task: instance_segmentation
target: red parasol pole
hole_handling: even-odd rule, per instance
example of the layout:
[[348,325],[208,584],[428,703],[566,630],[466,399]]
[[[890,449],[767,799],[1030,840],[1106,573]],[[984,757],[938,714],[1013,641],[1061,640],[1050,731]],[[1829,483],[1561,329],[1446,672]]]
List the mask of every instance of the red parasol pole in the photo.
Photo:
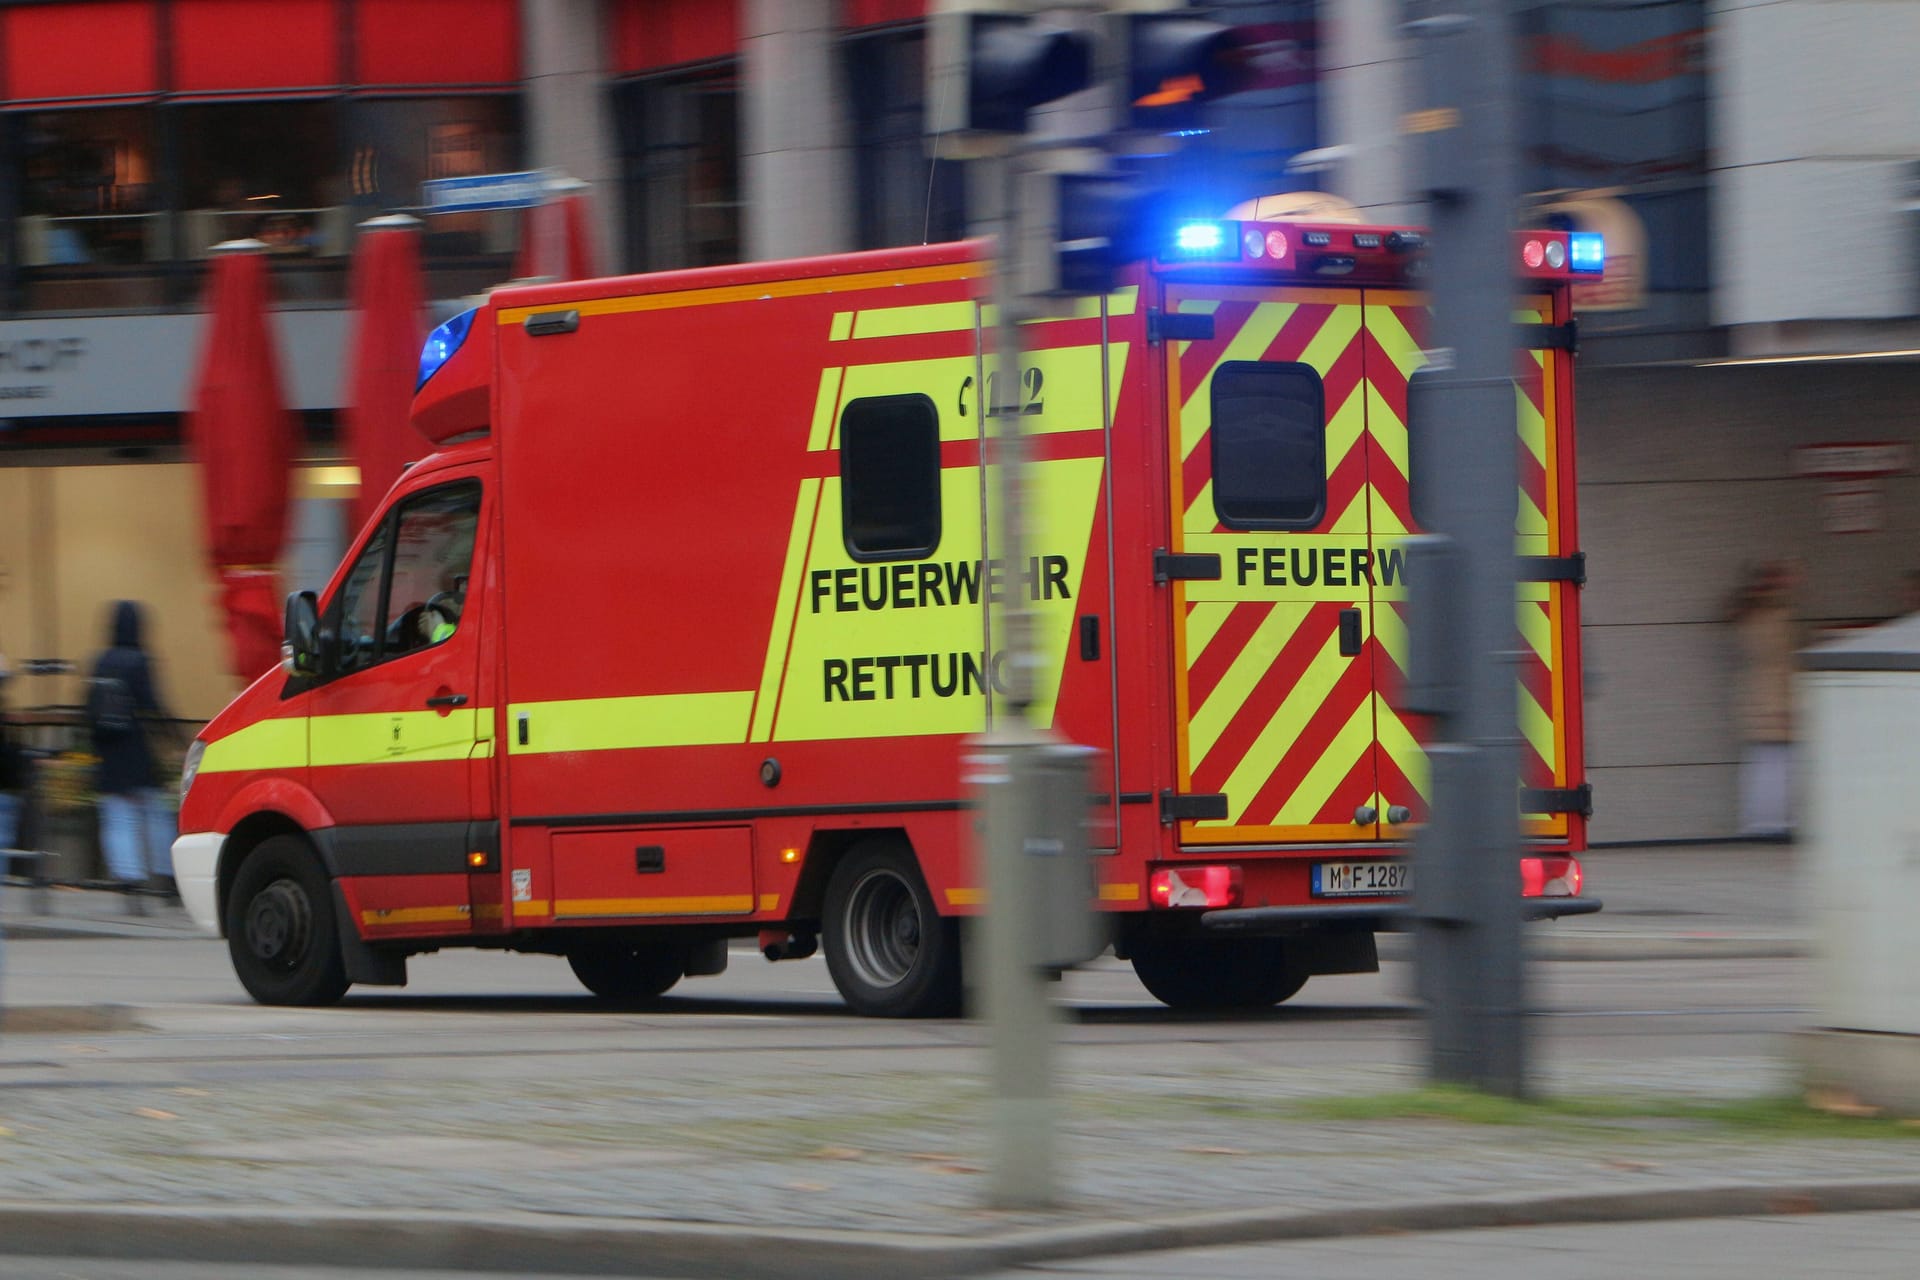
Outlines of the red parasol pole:
[[419,359],[425,332],[419,220],[405,215],[389,215],[362,222],[352,273],[354,328],[349,357],[345,435],[349,453],[361,475],[352,517],[354,530],[363,526],[407,464],[426,454],[430,445],[410,424],[410,408],[418,377]]
[[187,426],[188,452],[200,465],[209,563],[220,582],[234,674],[249,682],[277,664],[280,656],[281,625],[277,565],[285,537],[290,469],[300,432],[286,404],[268,308],[267,246],[256,240],[239,240],[213,247],[206,324]]

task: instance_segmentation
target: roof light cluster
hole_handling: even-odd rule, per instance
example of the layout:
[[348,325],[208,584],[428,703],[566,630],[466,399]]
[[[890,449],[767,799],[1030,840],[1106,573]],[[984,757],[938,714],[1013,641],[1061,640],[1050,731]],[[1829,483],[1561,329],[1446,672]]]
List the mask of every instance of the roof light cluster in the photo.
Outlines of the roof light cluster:
[[[1164,267],[1214,264],[1286,270],[1289,274],[1313,277],[1352,277],[1359,281],[1396,282],[1418,280],[1424,273],[1423,254],[1429,243],[1424,232],[1407,228],[1356,227],[1350,224],[1272,223],[1192,218],[1171,224],[1162,236],[1156,258]],[[1516,273],[1532,278],[1571,278],[1602,275],[1606,264],[1602,236],[1587,232],[1516,232]]]

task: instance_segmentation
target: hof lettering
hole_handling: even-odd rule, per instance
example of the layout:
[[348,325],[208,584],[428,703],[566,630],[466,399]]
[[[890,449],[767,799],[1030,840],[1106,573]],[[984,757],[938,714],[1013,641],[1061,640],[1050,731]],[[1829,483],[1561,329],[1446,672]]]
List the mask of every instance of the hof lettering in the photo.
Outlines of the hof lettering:
[[85,351],[85,339],[77,335],[59,338],[29,338],[0,342],[0,375],[11,373],[42,373],[76,369]]

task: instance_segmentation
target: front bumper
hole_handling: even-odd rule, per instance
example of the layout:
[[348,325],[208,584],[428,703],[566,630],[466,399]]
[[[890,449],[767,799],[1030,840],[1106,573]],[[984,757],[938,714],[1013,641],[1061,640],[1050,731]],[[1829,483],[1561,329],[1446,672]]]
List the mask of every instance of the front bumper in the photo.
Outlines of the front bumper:
[[218,935],[221,931],[217,895],[217,871],[220,854],[226,837],[220,833],[192,833],[180,835],[172,845],[173,867],[177,888],[187,913],[202,930]]

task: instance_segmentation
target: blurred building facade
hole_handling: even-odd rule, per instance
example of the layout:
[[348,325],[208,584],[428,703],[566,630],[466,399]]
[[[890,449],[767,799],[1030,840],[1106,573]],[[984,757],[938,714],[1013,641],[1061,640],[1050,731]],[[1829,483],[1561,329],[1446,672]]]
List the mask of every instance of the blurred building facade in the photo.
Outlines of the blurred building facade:
[[[206,247],[239,233],[273,244],[287,382],[311,434],[288,559],[289,585],[318,586],[343,544],[333,427],[343,378],[347,255],[360,219],[420,204],[422,180],[544,166],[590,183],[602,264],[637,271],[942,240],[965,232],[966,166],[929,156],[923,138],[925,0],[39,0],[0,4],[0,646],[13,657],[85,657],[105,601],[127,594],[152,603],[161,652],[185,712],[209,715],[229,691],[198,547],[193,478],[177,452]],[[1599,840],[1727,836],[1734,826],[1733,645],[1722,618],[1744,566],[1783,556],[1804,561],[1809,624],[1844,627],[1899,612],[1905,574],[1920,565],[1919,429],[1906,411],[1920,378],[1919,106],[1905,90],[1901,51],[1920,46],[1920,7],[1869,0],[1544,0],[1522,8],[1518,40],[1528,215],[1607,231],[1613,268],[1583,300],[1580,376],[1589,756]],[[1187,190],[1217,211],[1254,194],[1313,187],[1338,193],[1381,222],[1419,219],[1399,122],[1412,97],[1417,51],[1399,36],[1400,0],[1232,0],[1207,6],[1253,38],[1258,88],[1218,108],[1184,160]],[[431,216],[424,241],[431,295],[444,303],[506,278],[520,231],[514,214]]]

